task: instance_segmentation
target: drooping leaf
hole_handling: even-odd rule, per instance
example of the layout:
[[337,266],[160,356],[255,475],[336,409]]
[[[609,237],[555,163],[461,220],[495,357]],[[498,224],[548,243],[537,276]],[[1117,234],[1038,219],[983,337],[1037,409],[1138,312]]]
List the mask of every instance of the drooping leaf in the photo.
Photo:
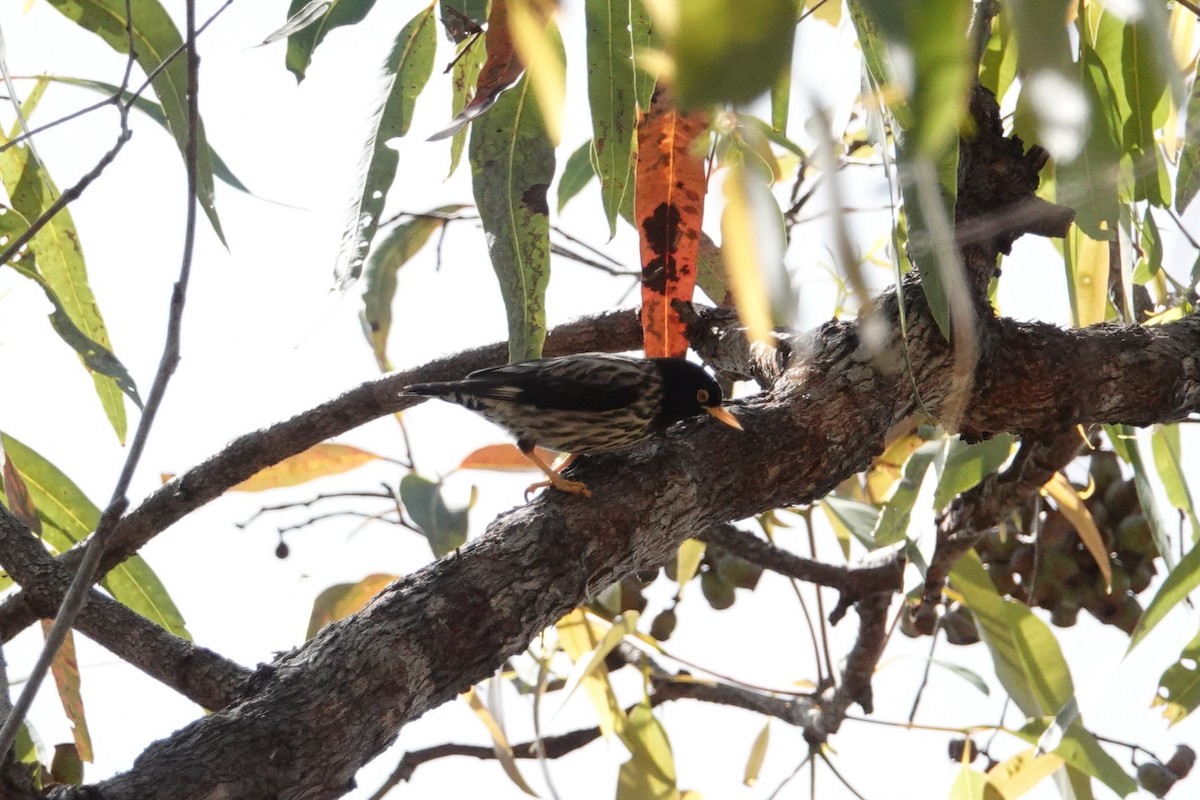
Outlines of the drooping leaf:
[[[878,26],[878,30],[893,48],[906,50],[911,57],[910,75],[911,86],[905,86],[907,98],[897,98],[897,104],[906,103],[911,109],[911,124],[897,117],[901,127],[911,139],[910,149],[936,162],[957,139],[971,80],[971,67],[968,38],[966,32],[971,4],[965,0],[905,0],[901,2],[882,0],[859,0]],[[894,69],[889,69],[887,83],[893,83],[897,76]]]
[[1080,539],[1096,564],[1104,580],[1107,591],[1112,591],[1112,570],[1108,550],[1093,518],[1079,493],[1061,472],[1055,474],[1042,488],[1043,493],[1052,498],[1058,509],[1074,527]]
[[552,20],[559,0],[506,0],[509,4],[509,24],[514,46],[520,61],[525,67],[527,76],[551,143],[556,147],[561,140],[566,92],[565,55],[559,30]]
[[748,787],[753,787],[758,780],[769,743],[770,727],[770,722],[769,718],[753,742],[744,772],[743,784]]
[[1073,683],[1067,665],[1056,640],[1046,624],[1033,615],[1027,607],[1000,597],[978,558],[973,552],[968,552],[954,566],[951,574],[954,587],[963,595],[966,605],[976,619],[982,637],[991,653],[997,676],[1017,706],[1027,717],[1040,718],[1055,715],[1074,699]]
[[329,32],[339,27],[356,24],[362,21],[374,5],[375,0],[329,0],[323,3],[318,0],[292,0],[289,6],[287,24],[267,38],[264,43],[286,35],[288,39],[285,61],[287,69],[295,76],[298,83],[305,78],[313,53]]
[[[63,552],[82,541],[94,531],[100,517],[100,511],[66,475],[35,451],[9,435],[0,433],[0,444],[21,475],[43,523],[43,539],[53,550]],[[133,556],[112,569],[100,582],[112,597],[142,616],[158,624],[178,636],[190,640],[183,618],[163,585],[141,556]]]
[[[467,455],[456,469],[475,469],[495,471],[520,471],[537,470],[536,466],[513,444],[494,444],[479,448]],[[542,448],[535,447],[534,453],[548,463],[555,461],[556,454]]]
[[[1077,707],[1071,675],[1057,640],[1047,625],[1021,603],[1000,597],[974,551],[970,551],[956,562],[951,573],[951,580],[975,618],[983,641],[987,644],[997,676],[1019,709],[1031,720],[1019,734],[1032,744],[1044,745],[1067,763],[1099,779],[1123,796],[1134,789],[1133,781],[1083,726]],[[1053,742],[1047,741],[1047,731],[1053,725],[1061,727]]]
[[501,95],[485,120],[472,125],[470,155],[475,199],[487,238],[490,259],[499,282],[508,318],[510,362],[540,357],[546,332],[545,294],[550,270],[548,191],[555,169],[554,153],[527,79],[522,80],[514,89]]
[[866,476],[867,499],[874,503],[881,503],[888,495],[896,481],[900,480],[905,465],[913,453],[927,441],[915,432],[896,438],[873,462]]
[[[1150,525],[1152,537],[1159,555],[1163,558],[1169,570],[1173,570],[1177,561],[1174,552],[1170,545],[1170,538],[1166,524],[1158,504],[1157,493],[1151,483],[1151,473],[1144,456],[1144,445],[1145,431],[1128,426],[1107,425],[1105,429],[1108,438],[1118,456],[1131,465],[1139,500],[1143,515]],[[1142,623],[1146,623],[1146,615],[1142,615]]]
[[[476,85],[487,55],[482,34],[466,40],[460,47],[451,70],[451,118],[455,119],[464,111],[476,95]],[[467,140],[466,125],[458,125],[452,136],[450,152],[450,166],[448,174],[453,175],[459,165]]]
[[559,180],[557,198],[557,210],[560,214],[567,203],[586,187],[596,175],[595,169],[591,161],[592,141],[587,141],[580,146],[568,157]]
[[[48,281],[34,269],[35,265],[31,260],[15,260],[7,264],[24,277],[38,284],[53,307],[49,317],[51,326],[63,341],[75,350],[87,368],[93,372],[111,378],[122,391],[141,409],[142,402],[135,383],[124,366],[111,351],[91,339],[74,323]],[[0,208],[0,235],[12,235],[13,231],[7,230],[11,222],[25,225],[15,210]]]
[[990,688],[979,674],[960,665],[931,658],[929,662],[944,669],[961,678],[985,695],[990,695]]
[[880,513],[877,509],[864,503],[830,494],[819,502],[836,531],[840,529],[852,535],[869,550],[877,549],[872,533],[879,521]]
[[[466,125],[492,108],[506,90],[513,86],[524,72],[525,68],[516,50],[509,22],[509,0],[492,0],[485,39],[486,57],[476,79],[474,96],[451,121],[448,126],[429,137],[431,141],[447,138],[463,129]],[[522,86],[526,91],[530,88],[527,83]]]
[[[611,237],[616,231],[616,219],[628,193],[633,191],[637,121],[636,79],[631,4],[628,0],[587,0],[584,11],[587,31],[588,90],[592,120],[593,136],[590,146],[590,165],[600,180],[602,204],[608,221]],[[565,202],[560,184],[560,209]]]
[[1194,535],[1200,531],[1200,520],[1198,520],[1187,480],[1183,459],[1179,423],[1158,426],[1151,434],[1151,444],[1156,468],[1170,503],[1189,519]]
[[[120,91],[120,87],[105,82],[62,76],[46,76],[49,81],[91,90],[99,94],[110,97],[119,94],[123,102],[131,103],[133,108],[141,112],[164,128],[169,134],[170,130],[162,105],[143,95],[136,95],[130,90]],[[212,162],[214,176],[236,190],[250,194],[249,188],[238,178],[215,150],[209,147],[209,156]]]
[[575,690],[589,678],[600,673],[605,664],[605,659],[621,642],[625,637],[635,633],[640,616],[636,610],[630,610],[611,623],[591,649],[574,657],[575,665],[562,688],[560,704],[565,704],[573,694]]
[[675,299],[691,301],[696,279],[696,264],[706,188],[703,160],[694,153],[693,146],[706,131],[707,115],[701,112],[683,113],[676,109],[668,91],[658,90],[638,129],[638,142],[635,202],[635,218],[640,244],[642,272],[642,317],[644,350],[647,357],[683,356],[688,348],[684,325],[670,302]]
[[677,29],[665,31],[665,47],[673,58],[675,69],[673,88],[681,108],[692,109],[719,103],[747,104],[770,88],[790,59],[797,17],[795,0],[760,0],[751,4],[735,0],[693,0],[678,4]]
[[[1137,785],[1122,767],[1103,747],[1092,734],[1076,723],[1064,732],[1053,753],[1062,759],[1066,768],[1066,774],[1056,773],[1061,785],[1062,778],[1069,779],[1076,799],[1090,800],[1093,796],[1089,776],[1098,779],[1122,798],[1136,791]],[[1030,744],[1036,746],[1045,739],[1048,726],[1048,719],[1036,719],[1029,722],[1015,734]]]
[[1002,798],[1020,798],[1035,786],[1063,766],[1064,760],[1055,754],[1040,752],[1032,748],[1023,751],[1003,761],[989,769],[987,775],[989,785],[997,791]]
[[1003,800],[998,791],[989,785],[987,775],[964,764],[960,769],[951,788],[949,796],[950,800]]
[[[45,279],[75,326],[88,339],[111,353],[111,344],[97,303],[91,290],[78,234],[68,208],[63,208],[28,243],[39,273]],[[18,225],[21,217],[31,222],[40,218],[59,196],[59,192],[39,161],[25,145],[0,150],[0,176],[17,216],[0,222],[9,227]],[[93,370],[92,377],[102,406],[120,441],[124,442],[127,424],[121,389],[116,380]],[[41,81],[25,102],[27,117],[31,115],[46,85]],[[67,325],[61,325],[63,331],[69,331]]]
[[329,443],[320,443],[264,469],[247,479],[231,487],[230,491],[254,492],[299,485],[321,477],[343,473],[380,458],[376,454],[348,445]]
[[1107,315],[1109,263],[1110,259],[1109,242],[1094,239],[1079,225],[1070,227],[1065,245],[1064,251],[1068,288],[1073,320],[1077,326],[1084,327],[1104,321]]
[[1151,706],[1163,706],[1163,715],[1171,725],[1175,725],[1195,710],[1200,702],[1200,633],[1183,648],[1177,661],[1165,670],[1159,680],[1159,686]]
[[529,786],[519,771],[513,751],[500,722],[482,701],[474,686],[460,695],[483,724],[492,739],[493,750],[505,773],[516,786],[528,795],[534,797],[539,796]]
[[293,35],[320,21],[327,13],[333,4],[333,0],[310,0],[293,12],[289,9],[289,15],[285,24],[264,37],[261,44],[265,45]]
[[[78,759],[89,763],[93,761],[93,752],[81,692],[81,679],[72,630],[68,632],[51,665],[51,671],[64,712],[71,724],[73,740]],[[52,623],[48,620],[41,620],[43,635],[48,635]]]
[[403,137],[410,127],[417,98],[431,74],[436,41],[433,6],[429,6],[407,23],[397,36],[383,69],[384,83],[375,109],[370,116],[369,132],[359,169],[358,183],[334,272],[336,289],[343,290],[358,279],[381,218],[388,190],[394,181],[399,161],[399,154],[389,143],[392,139]]
[[[577,608],[562,618],[555,626],[560,645],[575,664],[590,660],[589,655],[601,641],[611,626]],[[606,738],[624,726],[625,717],[609,682],[607,669],[602,659],[585,673],[581,671],[580,683],[586,692],[598,716],[600,731]]]
[[[168,126],[183,157],[187,159],[189,132],[187,102],[188,77],[182,38],[170,16],[158,0],[131,0],[132,16],[132,42],[137,63],[147,75],[156,73],[152,86],[166,117]],[[126,0],[48,0],[49,4],[69,19],[97,35],[118,53],[128,54],[130,43],[125,14]],[[215,206],[212,163],[202,121],[197,120],[197,198],[218,237],[224,242],[224,237]],[[170,58],[170,64],[158,70]]]
[[[980,65],[980,84],[991,91],[1001,103],[1017,75],[1018,54],[1011,19],[1011,13],[1004,13],[1024,4],[1019,1],[1015,3],[1005,4],[1000,13],[993,18],[991,35]],[[1028,4],[1040,7],[1053,5],[1050,3],[1034,3]]]
[[1193,546],[1183,558],[1172,567],[1150,603],[1145,609],[1131,635],[1127,651],[1132,651],[1174,607],[1200,585],[1200,546]]
[[361,610],[376,595],[399,577],[391,574],[377,573],[368,576],[357,582],[337,584],[322,591],[317,597],[314,602],[305,639],[310,639],[331,622],[345,618]]
[[465,544],[468,527],[468,514],[470,505],[460,508],[452,508],[447,505],[441,493],[441,485],[410,472],[401,479],[399,489],[402,503],[408,514],[425,535],[435,556],[439,558]]
[[487,0],[439,0],[440,16],[448,38],[458,45],[473,35],[481,33],[487,21],[488,5]]
[[978,485],[986,477],[996,472],[1010,456],[1014,441],[1012,435],[1000,434],[982,442],[967,444],[956,438],[949,443],[946,461],[934,497],[934,509],[942,509],[957,496]]
[[645,800],[649,798],[672,800],[678,798],[674,760],[666,730],[654,715],[648,704],[637,705],[629,714],[626,723],[620,733],[622,741],[631,753],[631,758],[621,765],[618,776],[617,800]]
[[679,592],[682,593],[682,587],[689,583],[697,573],[706,550],[706,544],[701,540],[689,538],[681,544],[676,556],[676,579],[680,587]]
[[364,334],[371,346],[381,370],[386,372],[392,369],[386,350],[391,321],[391,309],[397,285],[397,271],[422,249],[432,235],[441,229],[454,214],[466,207],[461,204],[450,204],[433,209],[393,228],[384,239],[373,248],[367,261],[361,318]]
[[943,441],[932,441],[926,443],[916,450],[907,460],[900,480],[893,486],[891,494],[881,509],[877,525],[871,537],[878,547],[903,540],[907,534],[912,511],[931,464],[943,449]]
[[9,458],[5,455],[2,476],[2,488],[5,500],[5,504],[11,514],[26,526],[36,535],[40,536],[42,532],[42,525],[35,506],[29,494],[28,489],[15,466]]
[[728,170],[723,187],[726,205],[722,218],[722,238],[721,253],[734,303],[750,337],[757,342],[770,343],[772,330],[776,324],[787,325],[790,321],[788,311],[794,304],[789,279],[783,263],[786,235],[782,211],[770,191],[771,173],[747,148],[733,147],[725,154]]
[[911,255],[921,277],[921,288],[940,331],[948,340],[951,334],[951,320],[958,313],[968,310],[962,265],[956,248],[953,244],[953,221],[957,198],[958,140],[954,139],[942,152],[936,161],[926,154],[907,145],[903,137],[897,150],[897,165],[907,227],[907,237]]
[[[1194,78],[1186,109],[1186,130],[1177,173],[1174,202],[1176,211],[1181,214],[1185,211],[1200,190],[1200,79]],[[1196,69],[1200,70],[1200,61]]]

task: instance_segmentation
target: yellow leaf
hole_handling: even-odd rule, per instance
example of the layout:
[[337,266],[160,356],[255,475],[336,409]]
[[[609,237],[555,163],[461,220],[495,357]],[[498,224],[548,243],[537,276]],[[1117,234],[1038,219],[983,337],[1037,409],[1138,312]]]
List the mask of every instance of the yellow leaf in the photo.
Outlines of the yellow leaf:
[[394,574],[371,574],[359,582],[339,584],[330,587],[321,592],[314,602],[306,638],[310,638],[328,623],[347,617],[359,611],[377,594],[398,577]]
[[901,437],[888,446],[873,462],[866,478],[868,501],[874,503],[882,502],[888,495],[895,482],[901,477],[904,465],[913,452],[926,442],[923,438],[913,433]]
[[473,686],[461,695],[473,712],[477,715],[488,731],[493,741],[493,748],[498,760],[505,772],[515,785],[527,794],[534,797],[539,796],[528,785],[524,780],[517,767],[513,751],[501,726],[494,716],[483,703]]
[[683,587],[694,577],[704,555],[706,548],[705,543],[699,540],[689,538],[682,543],[677,554],[676,576],[681,592]]
[[[603,736],[609,737],[623,726],[624,716],[610,684],[606,668],[601,659],[601,663],[578,681],[584,688],[598,715],[599,727]],[[580,663],[591,650],[603,639],[606,628],[601,629],[597,622],[580,609],[575,609],[560,620],[555,627],[562,647],[576,664]]]
[[997,790],[1005,800],[1015,800],[1029,792],[1034,786],[1053,773],[1064,764],[1063,759],[1056,755],[1049,753],[1038,754],[1036,749],[1030,748],[990,768],[987,774],[989,785]]
[[1042,487],[1042,492],[1054,500],[1059,510],[1072,524],[1100,570],[1104,578],[1107,591],[1111,592],[1112,571],[1108,552],[1096,524],[1079,493],[1061,473],[1057,473]]
[[378,455],[348,445],[321,443],[263,470],[234,486],[232,490],[254,492],[302,484],[317,478],[345,472],[377,459]]
[[1083,327],[1104,321],[1107,315],[1109,268],[1110,270],[1109,242],[1091,239],[1076,226],[1072,226],[1069,231],[1065,250],[1067,257],[1070,281],[1069,285],[1074,321],[1077,326]]
[[754,740],[746,766],[744,776],[744,785],[751,788],[757,781],[765,756],[769,741],[770,727],[769,719]]
[[763,257],[749,184],[751,179],[742,163],[733,163],[723,185],[726,207],[722,216],[722,251],[725,256],[730,284],[739,315],[751,339],[763,343],[771,343],[772,318],[770,298],[763,272]]

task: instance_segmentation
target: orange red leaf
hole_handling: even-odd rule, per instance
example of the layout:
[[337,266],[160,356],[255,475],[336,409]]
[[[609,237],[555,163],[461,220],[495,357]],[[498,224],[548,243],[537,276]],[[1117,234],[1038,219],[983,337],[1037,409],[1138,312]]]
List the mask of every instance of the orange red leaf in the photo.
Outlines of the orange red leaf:
[[690,301],[694,290],[706,185],[704,159],[693,153],[693,144],[707,131],[708,117],[703,111],[683,113],[677,110],[668,92],[660,87],[655,91],[650,107],[639,124],[635,203],[635,218],[639,235],[642,270],[642,317],[644,349],[647,357],[683,356],[688,348],[684,325],[670,303],[675,299]]
[[[482,447],[468,454],[459,465],[457,469],[476,469],[496,471],[516,471],[537,470],[536,466],[522,454],[516,446],[511,444],[495,444]],[[535,448],[536,454],[548,463],[553,463],[556,453],[540,448]]]

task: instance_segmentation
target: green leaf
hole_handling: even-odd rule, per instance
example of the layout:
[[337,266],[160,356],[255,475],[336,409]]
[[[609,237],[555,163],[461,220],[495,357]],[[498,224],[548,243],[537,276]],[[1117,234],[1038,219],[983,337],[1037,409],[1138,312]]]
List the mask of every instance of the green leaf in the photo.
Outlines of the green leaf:
[[[74,326],[88,339],[111,352],[111,344],[98,305],[90,287],[78,233],[73,223],[69,209],[63,208],[28,242],[39,272],[59,300]],[[59,196],[58,189],[28,146],[20,145],[0,151],[0,177],[9,195],[14,211],[26,220],[35,220],[41,217]],[[93,372],[92,377],[102,406],[120,441],[124,442],[127,426],[123,399],[117,381],[99,372]],[[30,116],[47,84],[41,81],[25,102],[26,116]],[[3,222],[10,231],[19,223],[19,216]],[[64,324],[60,333],[69,330]]]
[[398,34],[383,67],[385,86],[371,116],[370,131],[364,149],[359,185],[343,237],[335,271],[336,289],[343,290],[358,279],[382,215],[387,193],[395,178],[400,156],[389,144],[390,140],[404,136],[410,127],[416,100],[431,75],[436,42],[433,6],[429,6],[412,18]]
[[991,653],[997,676],[1010,696],[1025,715],[1032,718],[1052,717],[1074,700],[1073,682],[1057,641],[1046,624],[1036,617],[1026,606],[1000,597],[976,554],[970,550],[952,568],[951,575],[954,586],[962,593],[966,604],[976,619],[980,632]]
[[[133,108],[143,113],[169,133],[170,129],[161,105],[142,95],[135,96],[133,92],[128,90],[121,92],[119,87],[105,82],[61,76],[46,76],[50,81],[87,89],[109,97],[119,93],[123,102],[132,104]],[[209,156],[212,162],[214,176],[233,188],[248,194],[252,194],[246,186],[232,171],[216,151],[209,147]]]
[[996,472],[1009,457],[1013,446],[1013,437],[1008,434],[1000,434],[982,442],[967,444],[956,438],[950,442],[947,456],[934,498],[934,509],[942,509],[957,496],[979,484],[986,477]]
[[955,664],[936,659],[929,659],[931,663],[949,671],[966,681],[983,694],[990,696],[990,688],[983,678],[975,672],[960,665]]
[[932,441],[926,443],[913,452],[906,461],[900,479],[894,484],[890,495],[882,507],[877,526],[872,536],[876,546],[885,546],[904,539],[907,534],[912,509],[931,465],[943,449],[943,441]]
[[941,154],[937,162],[908,146],[902,138],[897,153],[897,163],[911,255],[921,277],[921,287],[933,316],[943,336],[949,339],[951,333],[952,303],[967,299],[952,290],[960,282],[962,269],[953,242],[953,220],[957,197],[958,139],[954,140]]
[[[480,36],[467,40],[458,52],[469,51],[457,57],[451,70],[452,78],[451,119],[456,119],[475,95],[477,79],[486,60],[486,49],[484,45],[484,38]],[[451,161],[448,175],[452,175],[458,167],[467,139],[467,125],[456,130],[451,141]]]
[[315,5],[307,0],[291,0],[288,11],[289,24],[302,11],[308,11],[312,19],[289,34],[286,55],[286,68],[294,74],[298,83],[304,79],[314,51],[329,32],[338,27],[355,24],[363,20],[376,0],[329,0],[326,10],[318,14],[319,8],[310,9],[305,7]]
[[680,108],[689,109],[719,103],[749,103],[771,87],[790,60],[797,18],[795,0],[759,0],[750,4],[739,0],[692,0],[678,4],[678,27],[667,43],[667,50],[673,54],[676,70],[673,87]]
[[[132,37],[136,62],[148,76],[171,58],[170,63],[157,74],[152,84],[180,152],[186,160],[188,145],[187,69],[182,37],[167,12],[157,0],[131,0],[133,24]],[[119,53],[128,54],[130,41],[125,16],[126,0],[47,0],[53,7],[65,16],[98,36]],[[215,207],[212,163],[202,121],[196,120],[198,155],[197,164],[197,198],[217,235],[224,245],[224,236]]]
[[558,186],[557,211],[561,213],[566,204],[587,186],[596,174],[591,158],[592,141],[585,142],[570,155],[564,167]]
[[630,751],[632,757],[621,765],[618,777],[617,800],[668,800],[678,797],[674,761],[667,733],[648,705],[643,704],[633,708],[619,733],[622,741]]
[[833,494],[829,494],[819,502],[835,529],[840,527],[849,532],[869,550],[875,550],[877,546],[872,533],[879,522],[880,512],[872,506]]
[[[1068,729],[1053,752],[1064,760],[1067,766],[1078,772],[1098,779],[1122,797],[1137,791],[1137,784],[1103,748],[1092,734],[1086,730],[1077,722]],[[1046,720],[1039,719],[1030,721],[1016,735],[1035,746],[1044,737],[1048,725]],[[1070,778],[1073,785],[1085,786],[1086,798],[1091,796],[1089,782],[1080,775],[1072,774]],[[1078,791],[1075,796],[1080,797]]]
[[[95,529],[100,517],[100,511],[66,475],[36,452],[11,436],[0,433],[0,443],[8,457],[21,474],[43,523],[43,538],[56,551],[63,552],[87,538]],[[190,640],[183,618],[159,579],[140,556],[133,556],[112,569],[100,582],[114,599],[178,636]]]
[[[1193,80],[1192,89],[1186,107],[1186,126],[1185,139],[1180,158],[1177,172],[1176,189],[1174,198],[1176,211],[1181,215],[1200,191],[1200,73]],[[1200,61],[1197,69],[1200,71]]]
[[442,229],[449,217],[467,206],[460,204],[450,204],[433,209],[424,216],[415,217],[409,221],[396,226],[372,251],[367,263],[365,286],[363,297],[364,306],[361,317],[364,333],[370,343],[381,370],[389,372],[392,368],[386,354],[386,347],[391,321],[391,308],[397,286],[396,273],[403,265],[422,249],[434,232]]
[[1200,705],[1200,670],[1197,665],[1200,660],[1200,633],[1183,648],[1177,661],[1165,670],[1159,681],[1159,687],[1152,704],[1154,706],[1164,706],[1163,715],[1172,726],[1185,718]]
[[1032,6],[1037,8],[1052,7],[1053,3],[1041,0],[1033,3],[1007,3],[1001,8],[1002,13],[995,16],[992,21],[992,29],[986,50],[981,61],[980,84],[993,92],[998,101],[1002,101],[1017,74],[1018,52],[1014,39],[1012,17],[1016,9],[1023,6]]
[[410,472],[402,478],[399,487],[401,500],[406,511],[427,538],[435,557],[440,557],[465,544],[468,528],[468,514],[470,506],[452,509],[446,504],[441,494],[441,485]]
[[1200,531],[1200,522],[1197,518],[1194,505],[1187,482],[1181,449],[1180,428],[1178,423],[1158,426],[1151,434],[1151,445],[1156,467],[1169,501],[1174,507],[1187,516],[1192,527],[1193,535]]
[[966,765],[962,765],[951,787],[949,798],[953,800],[1002,800],[998,791],[988,784],[988,779],[987,775]]
[[[915,151],[937,161],[957,140],[972,77],[969,44],[966,31],[971,5],[967,0],[861,0],[863,6],[878,26],[877,31],[895,48],[906,50],[911,56],[911,91],[906,100],[911,109],[911,125],[897,120],[912,140],[909,146]],[[889,82],[897,76],[889,67],[887,73]]]
[[1170,571],[1149,605],[1143,613],[1130,637],[1127,653],[1133,650],[1166,615],[1172,609],[1200,584],[1200,546],[1194,546]]
[[[1136,488],[1143,514],[1150,526],[1153,539],[1159,554],[1164,560],[1169,570],[1175,570],[1175,558],[1166,524],[1158,505],[1157,495],[1150,481],[1150,472],[1143,459],[1142,441],[1143,429],[1135,429],[1130,426],[1105,426],[1106,434],[1116,454],[1132,466]],[[1143,615],[1142,622],[1147,618]]]
[[498,279],[508,318],[510,362],[540,358],[546,331],[545,294],[550,272],[549,229],[547,194],[555,169],[554,151],[527,79],[523,78],[517,85],[502,94],[488,113],[471,124],[470,158],[475,199],[488,241],[489,256]]
[[[63,341],[75,350],[90,370],[114,379],[118,387],[130,397],[138,407],[143,406],[135,384],[125,367],[110,350],[89,338],[72,320],[58,297],[44,277],[15,259],[7,265],[24,277],[37,283],[53,306],[53,310],[49,315],[51,325]],[[13,237],[27,229],[28,223],[14,210],[0,208],[0,236]]]
[[1122,150],[1118,133],[1122,121],[1107,67],[1095,49],[1085,41],[1081,41],[1080,69],[1082,86],[1090,109],[1090,127],[1081,153],[1077,158],[1057,166],[1058,201],[1076,210],[1075,224],[1092,239],[1105,241],[1113,238],[1117,223],[1121,195],[1118,186],[1119,164]]
[[611,236],[616,234],[616,220],[627,193],[632,195],[637,123],[633,34],[630,0],[586,0],[584,9],[587,37],[588,89],[593,129],[591,163],[600,180],[602,204],[608,221]]

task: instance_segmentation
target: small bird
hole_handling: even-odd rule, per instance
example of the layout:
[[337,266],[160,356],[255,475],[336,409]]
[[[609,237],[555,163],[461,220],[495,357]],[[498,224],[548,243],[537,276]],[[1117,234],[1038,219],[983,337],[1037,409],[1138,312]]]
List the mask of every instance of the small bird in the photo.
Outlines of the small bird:
[[[738,420],[722,404],[722,391],[714,379],[700,366],[681,358],[646,359],[603,353],[588,353],[527,361],[475,371],[460,381],[416,384],[405,387],[404,393],[430,396],[458,404],[511,431],[521,452],[546,475],[547,481],[532,485],[527,492],[550,485],[564,492],[592,496],[584,483],[566,479],[559,474],[577,455],[607,452],[624,448],[665,430],[672,424],[705,412],[740,431]],[[556,471],[533,451],[536,445],[572,455]]]

